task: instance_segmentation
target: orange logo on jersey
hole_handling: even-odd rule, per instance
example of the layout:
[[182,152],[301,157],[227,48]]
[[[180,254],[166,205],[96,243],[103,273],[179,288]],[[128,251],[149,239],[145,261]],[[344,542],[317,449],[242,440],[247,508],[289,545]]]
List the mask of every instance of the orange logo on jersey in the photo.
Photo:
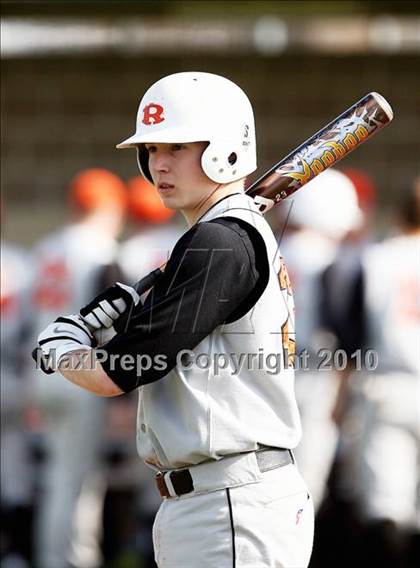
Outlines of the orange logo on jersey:
[[296,346],[296,340],[291,338],[291,333],[289,329],[290,318],[288,318],[281,328],[283,349],[284,363],[285,368],[292,368],[295,366]]
[[[281,328],[283,353],[284,369],[293,368],[295,364],[296,348],[296,342],[294,338],[291,338],[292,333],[290,328],[292,327],[293,318],[289,315],[286,321]],[[292,296],[292,288],[289,276],[283,256],[280,259],[280,269],[278,275],[280,289],[287,292],[287,296]],[[292,308],[288,306],[289,314]],[[288,298],[286,301],[287,305],[289,304]]]
[[143,118],[142,122],[147,125],[157,124],[163,122],[166,117],[162,116],[164,109],[161,105],[154,103],[150,103],[144,107],[143,112]]
[[286,290],[289,295],[292,295],[292,288],[291,283],[288,272],[286,267],[285,262],[283,257],[281,257],[280,262],[280,270],[278,276],[281,290]]

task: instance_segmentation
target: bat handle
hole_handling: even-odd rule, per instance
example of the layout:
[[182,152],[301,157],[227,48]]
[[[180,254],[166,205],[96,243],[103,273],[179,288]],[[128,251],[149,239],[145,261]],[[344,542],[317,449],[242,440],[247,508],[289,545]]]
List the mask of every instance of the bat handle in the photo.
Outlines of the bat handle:
[[135,283],[134,288],[138,294],[140,296],[149,290],[154,286],[156,282],[163,274],[166,263],[165,263]]
[[102,328],[92,331],[92,332],[99,347],[107,343],[115,336],[117,332],[113,326],[112,326],[108,328]]
[[[162,276],[165,267],[165,263],[138,281],[133,286],[139,296],[145,293],[153,287],[158,279]],[[117,325],[117,330],[113,326],[109,328],[104,328],[94,331],[94,336],[99,346],[104,344],[111,340],[120,330]],[[132,312],[128,316],[124,321],[123,327],[126,328]]]

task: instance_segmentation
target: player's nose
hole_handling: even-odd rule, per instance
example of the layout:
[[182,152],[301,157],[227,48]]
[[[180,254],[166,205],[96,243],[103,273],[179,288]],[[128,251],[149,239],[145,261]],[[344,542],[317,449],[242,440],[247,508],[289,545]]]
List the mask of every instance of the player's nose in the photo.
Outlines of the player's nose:
[[153,165],[152,166],[156,171],[161,172],[168,172],[170,168],[170,157],[169,153],[162,150],[155,152],[152,156]]

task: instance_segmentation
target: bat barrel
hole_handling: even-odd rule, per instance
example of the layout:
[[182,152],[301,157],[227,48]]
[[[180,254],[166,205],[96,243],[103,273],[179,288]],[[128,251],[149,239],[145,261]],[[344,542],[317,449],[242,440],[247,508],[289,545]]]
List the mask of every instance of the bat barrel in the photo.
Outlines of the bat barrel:
[[383,96],[372,91],[328,124],[285,157],[247,189],[247,194],[255,200],[261,211],[265,212],[281,200],[292,194],[320,173],[335,164],[378,131],[389,123],[393,118],[393,112],[390,105]]

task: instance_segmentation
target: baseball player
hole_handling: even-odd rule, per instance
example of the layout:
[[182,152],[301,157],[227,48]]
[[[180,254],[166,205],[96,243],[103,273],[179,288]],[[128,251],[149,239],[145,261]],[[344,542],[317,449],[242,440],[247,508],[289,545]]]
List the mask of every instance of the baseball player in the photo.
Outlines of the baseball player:
[[[48,381],[39,371],[33,379],[33,395],[45,420],[46,465],[45,480],[37,523],[37,563],[42,568],[58,568],[67,566],[71,557],[73,565],[89,568],[100,564],[99,536],[100,510],[102,491],[98,476],[104,435],[105,409],[104,401],[54,376]],[[35,270],[32,309],[35,329],[41,327],[64,311],[73,311],[95,294],[104,289],[113,281],[114,275],[108,279],[106,267],[113,266],[117,252],[116,238],[121,229],[124,218],[127,198],[125,184],[112,172],[100,168],[80,171],[69,184],[70,203],[75,216],[74,222],[44,238],[35,248],[34,255]],[[76,513],[90,497],[89,514],[83,515],[84,524],[74,522]]]
[[364,254],[362,260],[363,304],[367,329],[367,338],[362,351],[374,355],[369,372],[353,373],[347,382],[351,404],[344,419],[343,434],[348,466],[346,486],[353,486],[366,525],[366,540],[365,549],[367,561],[372,565],[391,566],[406,566],[410,533],[416,533],[418,541],[420,529],[420,507],[418,489],[420,485],[418,465],[420,453],[419,394],[420,378],[420,270],[418,261],[420,252],[420,184],[412,190],[403,207],[400,233],[379,243],[370,245]]
[[[134,234],[121,244],[118,254],[118,262],[128,282],[134,282],[151,271],[167,262],[174,246],[185,230],[182,219],[176,219],[174,210],[165,207],[155,187],[141,176],[137,176],[127,181],[128,195],[128,210],[134,226]],[[136,511],[135,516],[139,538],[136,539],[139,557],[145,566],[155,566],[152,541],[152,525],[162,498],[155,489],[155,482],[149,468],[138,458],[133,435],[133,422],[130,431],[127,427],[127,439],[126,450],[129,454],[133,482],[131,486],[131,502],[135,503]],[[122,415],[135,417],[137,400],[136,392],[131,396],[121,397],[113,399],[114,412],[118,403]],[[131,532],[125,546],[133,547]],[[112,545],[116,545],[115,534]],[[125,552],[122,544],[121,555]],[[115,522],[120,525],[118,517]]]
[[322,287],[321,277],[326,268],[334,262],[341,241],[348,232],[358,226],[361,216],[354,186],[346,176],[337,170],[330,169],[315,178],[311,183],[293,196],[289,208],[285,231],[280,238],[280,246],[290,272],[296,307],[296,319],[297,351],[299,355],[299,368],[296,374],[296,394],[302,418],[303,435],[302,440],[296,450],[297,460],[313,496],[315,508],[318,508],[324,496],[328,476],[335,452],[338,433],[331,414],[336,398],[338,382],[332,366],[322,364],[335,347],[325,332],[323,324]]
[[0,326],[1,354],[1,378],[0,382],[1,392],[0,400],[1,406],[1,434],[0,441],[1,461],[0,507],[1,515],[1,564],[27,566],[25,559],[29,560],[31,540],[31,519],[33,471],[27,433],[24,428],[26,412],[30,403],[27,377],[24,371],[27,364],[24,348],[28,340],[29,312],[29,295],[31,278],[29,269],[31,256],[21,248],[2,239],[1,245]]
[[[253,111],[247,96],[237,85],[222,77],[208,73],[188,72],[167,76],[150,87],[139,104],[136,133],[118,146],[136,148],[140,173],[154,185],[166,206],[182,213],[189,228],[175,246],[165,268],[142,303],[134,289],[117,284],[82,309],[80,314],[64,316],[47,326],[37,339],[46,366],[57,369],[71,382],[102,396],[114,396],[139,388],[137,440],[140,457],[156,471],[156,481],[163,500],[155,520],[153,534],[156,561],[159,567],[248,567],[269,566],[306,567],[309,562],[313,537],[313,507],[311,497],[294,461],[292,450],[300,440],[301,428],[294,393],[294,334],[293,303],[287,273],[272,231],[250,198],[244,194],[244,178],[256,169],[256,144]],[[120,328],[120,332],[98,350],[92,330],[107,326]],[[126,320],[122,330],[119,322],[122,316]]]
[[[323,314],[324,326],[333,335],[337,350],[344,350],[349,364],[346,369],[339,373],[339,386],[336,402],[333,409],[333,418],[339,428],[345,413],[346,397],[346,383],[355,362],[355,355],[366,342],[363,304],[362,300],[363,286],[360,276],[361,272],[361,259],[366,248],[372,243],[372,228],[376,205],[376,191],[373,181],[367,173],[361,170],[347,169],[342,172],[350,179],[356,191],[361,217],[360,225],[352,229],[341,242],[333,263],[329,265],[322,276],[322,283],[321,300],[323,307]],[[347,489],[342,485],[343,493],[343,497]],[[340,451],[339,461],[344,454]],[[335,293],[336,289],[340,289],[340,294]]]

